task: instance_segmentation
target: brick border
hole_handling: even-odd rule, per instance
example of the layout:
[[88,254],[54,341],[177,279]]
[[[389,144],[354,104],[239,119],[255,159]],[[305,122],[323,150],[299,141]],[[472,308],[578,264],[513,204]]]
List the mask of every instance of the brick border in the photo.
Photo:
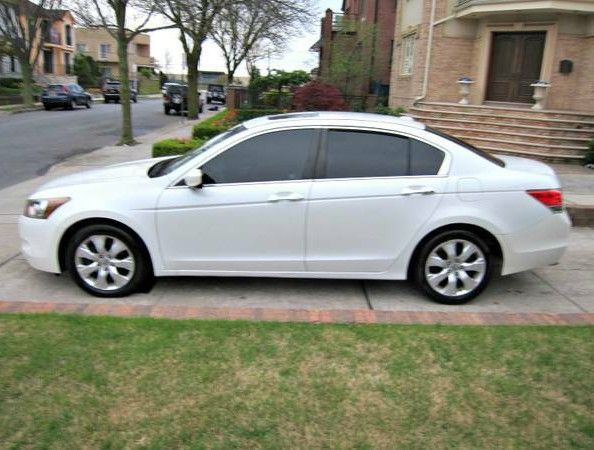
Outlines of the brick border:
[[122,317],[146,317],[176,319],[191,319],[210,320],[214,319],[259,321],[320,323],[391,324],[433,324],[456,325],[594,325],[594,313],[565,313],[561,314],[541,313],[512,313],[466,312],[404,311],[350,310],[283,309],[265,308],[227,308],[151,305],[140,305],[97,303],[84,304],[76,303],[44,302],[0,301],[0,313],[65,313]]

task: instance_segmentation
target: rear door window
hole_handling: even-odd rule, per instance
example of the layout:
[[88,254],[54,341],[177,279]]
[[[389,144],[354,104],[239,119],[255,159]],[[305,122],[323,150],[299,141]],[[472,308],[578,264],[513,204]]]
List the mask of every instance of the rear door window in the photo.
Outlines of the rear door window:
[[355,178],[378,177],[421,176],[437,175],[445,157],[444,152],[416,139],[394,134],[368,131],[348,130],[328,130],[324,167],[320,174],[322,178]]

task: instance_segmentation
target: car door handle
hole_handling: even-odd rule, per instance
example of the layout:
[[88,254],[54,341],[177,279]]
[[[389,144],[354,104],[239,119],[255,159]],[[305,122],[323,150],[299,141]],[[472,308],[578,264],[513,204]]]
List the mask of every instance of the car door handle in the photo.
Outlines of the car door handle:
[[426,186],[410,186],[408,187],[407,187],[402,190],[401,195],[405,196],[416,195],[428,195],[435,194],[436,192],[433,188]]
[[301,194],[293,192],[278,192],[280,193],[273,194],[268,198],[268,202],[293,201],[299,201],[304,199],[304,196]]

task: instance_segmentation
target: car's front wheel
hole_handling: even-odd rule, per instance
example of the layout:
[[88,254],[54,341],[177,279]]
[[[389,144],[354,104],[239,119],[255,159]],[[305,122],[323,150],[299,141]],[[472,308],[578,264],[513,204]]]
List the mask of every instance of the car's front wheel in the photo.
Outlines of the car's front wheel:
[[461,230],[459,231],[447,231],[434,236],[423,245],[414,264],[413,270],[414,280],[419,287],[434,300],[446,304],[463,304],[474,298],[482,292],[488,283],[491,275],[493,258],[486,242],[476,234],[468,231]]
[[149,282],[152,276],[148,259],[137,239],[122,229],[109,225],[89,225],[77,231],[69,243],[66,254],[67,267],[75,282],[84,290],[97,297],[119,297],[128,295],[138,291]]

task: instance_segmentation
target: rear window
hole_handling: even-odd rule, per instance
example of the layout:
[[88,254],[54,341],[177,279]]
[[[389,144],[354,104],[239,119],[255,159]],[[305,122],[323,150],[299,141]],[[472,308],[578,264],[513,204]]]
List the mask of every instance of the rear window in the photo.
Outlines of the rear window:
[[51,84],[53,85],[48,85],[48,89],[51,90],[61,90],[63,86],[64,85],[58,84]]
[[481,150],[470,144],[460,139],[447,134],[432,128],[426,126],[426,130],[441,137],[457,144],[493,163],[501,167],[505,167],[505,162],[485,151]]

